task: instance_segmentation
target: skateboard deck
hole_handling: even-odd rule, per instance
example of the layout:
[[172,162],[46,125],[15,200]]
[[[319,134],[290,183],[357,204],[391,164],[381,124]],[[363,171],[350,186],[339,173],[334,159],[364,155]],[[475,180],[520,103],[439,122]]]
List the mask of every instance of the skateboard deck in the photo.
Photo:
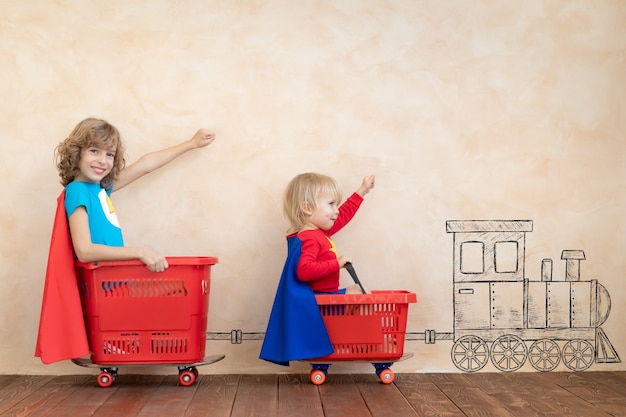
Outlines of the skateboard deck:
[[219,361],[225,358],[225,355],[217,355],[206,357],[201,361],[193,363],[157,363],[159,362],[151,363],[132,363],[106,364],[93,363],[90,358],[85,357],[83,358],[75,358],[70,360],[75,364],[83,367],[98,368],[114,368],[132,366],[151,366],[156,365],[161,366],[194,367],[211,364]]
[[191,363],[133,363],[107,364],[101,364],[92,362],[90,358],[77,358],[70,360],[76,365],[89,368],[99,368],[101,371],[97,378],[98,385],[103,388],[111,386],[117,375],[119,367],[146,366],[177,366],[179,373],[179,383],[184,386],[189,386],[193,384],[198,376],[198,372],[196,367],[215,363],[225,358],[224,354],[205,357],[202,361]]
[[396,359],[359,359],[355,360],[351,359],[324,360],[303,360],[300,362],[306,362],[312,364],[327,364],[343,362],[358,363],[394,363],[403,361],[408,359],[414,356],[413,352],[408,352],[403,354],[400,358]]

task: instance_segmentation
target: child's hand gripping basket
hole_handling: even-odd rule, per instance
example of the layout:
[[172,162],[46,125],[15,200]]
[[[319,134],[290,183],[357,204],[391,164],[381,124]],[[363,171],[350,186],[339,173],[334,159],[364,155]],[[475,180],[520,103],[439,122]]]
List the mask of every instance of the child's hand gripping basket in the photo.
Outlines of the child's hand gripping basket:
[[332,344],[335,352],[325,357],[314,359],[318,361],[356,361],[361,360],[394,361],[400,358],[403,354],[407,320],[408,304],[417,302],[416,294],[405,291],[373,291],[369,294],[330,294],[316,295],[316,299]]
[[168,257],[169,268],[159,273],[151,272],[141,261],[126,261],[85,263],[77,262],[76,268],[90,347],[92,351],[92,362],[98,364],[109,364],[194,363],[202,360],[205,353],[208,305],[210,289],[210,267],[218,262],[216,257]]

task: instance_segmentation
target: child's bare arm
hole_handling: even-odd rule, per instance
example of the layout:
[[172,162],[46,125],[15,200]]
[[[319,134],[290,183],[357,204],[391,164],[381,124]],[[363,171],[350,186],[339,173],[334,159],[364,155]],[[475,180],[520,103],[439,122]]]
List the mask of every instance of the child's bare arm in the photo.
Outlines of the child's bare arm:
[[165,257],[156,252],[151,249],[143,247],[117,247],[98,244],[92,244],[88,221],[88,214],[84,207],[80,205],[69,218],[69,226],[74,250],[79,260],[83,262],[124,260],[134,259],[138,259],[145,264],[151,271],[158,272],[164,271],[169,266]]
[[118,177],[114,182],[113,191],[116,191],[120,189],[145,175],[167,164],[180,156],[190,150],[204,147],[212,143],[215,138],[215,134],[211,131],[206,129],[201,129],[196,132],[192,138],[173,146],[161,150],[148,153],[139,158],[138,160],[121,171]]

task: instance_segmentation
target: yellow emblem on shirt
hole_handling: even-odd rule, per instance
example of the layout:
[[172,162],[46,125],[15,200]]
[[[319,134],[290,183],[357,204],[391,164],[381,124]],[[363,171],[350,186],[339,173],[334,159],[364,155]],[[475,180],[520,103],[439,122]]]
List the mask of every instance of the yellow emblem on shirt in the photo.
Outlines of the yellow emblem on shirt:
[[113,204],[105,190],[102,188],[98,194],[98,199],[100,203],[102,211],[105,216],[110,223],[114,226],[119,228],[120,227],[115,210]]
[[330,251],[334,253],[337,255],[336,245],[334,243],[328,236],[327,238],[328,240],[331,245]]
[[112,202],[107,194],[106,199],[106,200],[109,210],[109,214],[111,214],[115,213],[115,209]]

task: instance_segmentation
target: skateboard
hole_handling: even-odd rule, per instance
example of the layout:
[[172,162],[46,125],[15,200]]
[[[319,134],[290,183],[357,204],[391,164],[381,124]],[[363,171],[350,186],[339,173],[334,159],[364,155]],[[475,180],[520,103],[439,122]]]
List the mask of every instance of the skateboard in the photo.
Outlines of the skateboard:
[[111,386],[115,380],[118,372],[118,367],[129,366],[150,366],[154,365],[165,366],[177,366],[179,373],[179,383],[183,386],[189,386],[193,385],[199,374],[196,367],[211,364],[219,361],[225,358],[225,354],[206,357],[201,361],[193,363],[136,363],[114,364],[102,364],[94,363],[88,358],[77,358],[70,360],[75,364],[83,367],[94,368],[99,368],[101,372],[97,376],[97,384],[101,387],[105,388]]
[[381,382],[385,384],[391,384],[394,380],[395,377],[393,372],[390,368],[393,363],[403,361],[410,358],[415,354],[412,353],[405,353],[399,358],[392,361],[379,361],[375,359],[369,360],[340,360],[334,361],[330,360],[324,361],[307,360],[303,361],[311,364],[312,368],[310,374],[311,382],[316,385],[320,385],[325,382],[328,369],[333,362],[369,363],[373,365]]

